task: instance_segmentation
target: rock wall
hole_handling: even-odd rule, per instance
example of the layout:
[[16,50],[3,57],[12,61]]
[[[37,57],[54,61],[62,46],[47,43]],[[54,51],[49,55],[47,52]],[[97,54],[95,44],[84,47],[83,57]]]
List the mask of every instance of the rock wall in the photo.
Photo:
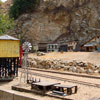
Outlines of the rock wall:
[[3,13],[8,13],[9,9],[9,8],[12,4],[12,0],[7,0],[6,2],[1,4],[0,7],[0,11],[1,9]]
[[28,67],[33,68],[48,69],[56,70],[60,70],[72,72],[81,73],[94,74],[92,73],[100,74],[100,66],[97,66],[90,63],[80,62],[82,61],[77,61],[73,60],[75,61],[70,61],[56,60],[52,59],[54,60],[44,60],[37,58],[32,58],[34,59],[31,58],[29,59],[28,60]]
[[[40,5],[37,10],[33,11],[30,13],[26,13],[20,16],[16,21],[17,25],[16,28],[13,33],[21,34],[23,38],[33,43],[43,42],[47,42],[55,40],[58,37],[63,34],[66,34],[66,39],[72,40],[74,39],[78,39],[80,42],[81,43],[89,39],[94,36],[99,35],[100,35],[100,0],[40,0]],[[11,1],[13,0],[9,0],[3,5],[2,9],[5,11],[8,11],[9,6],[11,6]]]
[[32,12],[33,13],[28,13],[21,16],[17,19],[17,25],[18,25],[17,29],[17,33],[23,33],[23,37],[33,42],[47,42],[55,40],[57,37],[64,33],[67,34],[67,38],[70,39],[77,39],[81,42],[83,42],[92,37],[96,35],[100,35],[100,0],[44,0],[44,1],[42,0],[40,6],[37,10]]

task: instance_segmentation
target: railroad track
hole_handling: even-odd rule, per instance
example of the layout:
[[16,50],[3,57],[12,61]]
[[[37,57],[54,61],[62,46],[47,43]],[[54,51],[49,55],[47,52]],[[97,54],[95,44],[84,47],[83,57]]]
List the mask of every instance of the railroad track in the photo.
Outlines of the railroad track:
[[[56,76],[44,74],[36,73],[37,72],[28,71],[28,74],[37,76],[41,77],[50,78],[48,79],[53,79],[63,81],[67,82],[66,81],[68,82],[75,83],[83,85],[88,86],[99,88],[100,88],[100,84],[98,84],[87,82],[75,80],[66,78],[64,78]],[[23,73],[27,73],[27,72],[22,70],[21,72]]]
[[45,72],[58,74],[65,75],[74,76],[87,78],[96,79],[100,79],[100,77],[99,76],[87,75],[78,74],[65,72],[60,72],[48,70],[39,69],[35,68],[29,68],[29,70],[38,71]]

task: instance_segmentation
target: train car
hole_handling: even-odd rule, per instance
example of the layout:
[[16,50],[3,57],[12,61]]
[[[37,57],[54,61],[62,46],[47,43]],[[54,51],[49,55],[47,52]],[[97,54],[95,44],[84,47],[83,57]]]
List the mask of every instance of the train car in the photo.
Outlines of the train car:
[[18,76],[18,69],[20,57],[20,40],[11,36],[7,35],[3,35],[5,36],[0,36],[0,79],[7,79],[12,78]]

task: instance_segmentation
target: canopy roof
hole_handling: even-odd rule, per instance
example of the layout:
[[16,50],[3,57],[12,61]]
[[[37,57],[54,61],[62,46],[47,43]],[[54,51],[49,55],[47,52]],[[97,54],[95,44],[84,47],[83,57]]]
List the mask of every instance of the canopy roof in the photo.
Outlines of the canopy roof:
[[4,36],[0,36],[0,40],[20,40],[18,39],[8,35],[2,35]]
[[91,42],[84,45],[86,47],[92,47],[98,45],[94,42]]

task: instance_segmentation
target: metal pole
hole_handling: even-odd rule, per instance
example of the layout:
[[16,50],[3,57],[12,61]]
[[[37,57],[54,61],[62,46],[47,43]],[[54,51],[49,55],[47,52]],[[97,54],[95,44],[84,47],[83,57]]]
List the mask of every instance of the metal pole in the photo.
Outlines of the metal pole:
[[27,81],[28,79],[28,67],[27,63],[28,57],[28,52],[26,55],[26,62],[27,74]]
[[27,62],[28,54],[29,53],[25,52],[25,66],[26,76],[25,74],[26,78],[26,82],[28,79],[28,69]]
[[28,79],[28,68],[27,63],[28,57],[28,53],[31,49],[32,48],[31,43],[27,42],[24,42],[23,47],[22,47],[25,52],[24,53],[24,59],[25,63],[24,66],[25,72],[25,76],[24,74],[25,78],[24,79],[26,78],[26,82]]

